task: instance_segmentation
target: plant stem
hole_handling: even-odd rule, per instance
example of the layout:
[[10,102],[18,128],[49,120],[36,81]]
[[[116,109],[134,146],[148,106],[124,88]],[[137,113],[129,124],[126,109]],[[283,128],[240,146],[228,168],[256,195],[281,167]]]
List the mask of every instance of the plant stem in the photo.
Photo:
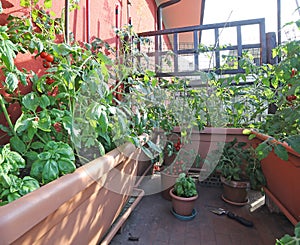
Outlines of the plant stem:
[[37,132],[36,135],[46,146],[47,141],[45,141]]
[[5,117],[12,132],[14,136],[17,136],[16,131],[15,132],[14,127],[11,120],[6,107],[4,101],[3,97],[4,96],[0,95],[0,105],[4,114]]

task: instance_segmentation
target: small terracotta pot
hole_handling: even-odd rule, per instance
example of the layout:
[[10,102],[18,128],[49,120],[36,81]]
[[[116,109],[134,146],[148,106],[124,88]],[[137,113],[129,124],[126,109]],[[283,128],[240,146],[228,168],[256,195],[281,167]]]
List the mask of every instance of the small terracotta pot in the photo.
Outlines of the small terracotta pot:
[[226,180],[222,175],[221,177],[221,181],[223,184],[223,192],[222,199],[227,202],[234,205],[243,205],[247,204],[248,200],[248,190],[250,187],[250,183],[247,181],[235,181],[229,180],[231,181]]
[[191,197],[188,198],[176,196],[173,192],[174,188],[170,189],[169,193],[172,199],[172,203],[173,209],[174,210],[176,214],[183,216],[191,216],[195,205],[195,201],[197,200],[198,196],[198,195]]

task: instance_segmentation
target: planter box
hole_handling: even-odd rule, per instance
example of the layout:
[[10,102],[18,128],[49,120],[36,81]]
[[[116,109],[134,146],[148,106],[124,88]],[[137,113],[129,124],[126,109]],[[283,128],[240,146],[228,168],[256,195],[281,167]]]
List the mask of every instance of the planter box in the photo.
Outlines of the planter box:
[[[66,175],[15,201],[7,205],[0,208],[0,244],[20,244],[24,245],[39,244],[97,244],[105,235],[122,210],[128,199],[131,195],[135,181],[138,162],[135,151],[137,150],[132,144],[125,144],[122,149],[118,148],[99,158],[77,169],[74,173]],[[132,154],[136,157],[131,158]]]
[[[247,142],[245,143],[249,144],[253,143],[248,139],[248,136],[242,133],[244,129],[242,128],[221,128],[207,127],[201,131],[197,130],[193,130],[191,133],[191,143],[186,146],[184,146],[187,150],[192,149],[199,153],[202,159],[205,159],[207,155],[210,151],[215,150],[217,147],[217,143],[220,142],[229,142],[235,139],[236,137],[239,142]],[[176,128],[175,127],[174,132],[180,132],[180,128]]]
[[[265,191],[268,196],[276,205],[291,222],[295,226],[300,220],[300,155],[284,144],[281,144],[287,149],[288,153],[288,161],[281,160],[272,150],[266,158],[262,160],[262,170],[265,176],[267,184],[264,188]],[[262,141],[268,138],[266,137],[268,136],[256,133],[256,138]]]

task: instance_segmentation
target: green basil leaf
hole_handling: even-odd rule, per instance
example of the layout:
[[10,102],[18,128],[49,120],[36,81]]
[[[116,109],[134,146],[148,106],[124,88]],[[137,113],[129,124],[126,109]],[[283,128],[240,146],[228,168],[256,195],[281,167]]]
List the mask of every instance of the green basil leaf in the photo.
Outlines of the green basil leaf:
[[76,167],[75,165],[70,159],[66,158],[60,158],[58,161],[58,166],[60,173],[64,175],[65,174],[71,173],[75,171]]
[[39,154],[38,153],[38,157],[41,161],[42,160],[46,161],[50,159],[52,155],[50,152],[43,152]]
[[42,174],[45,163],[45,161],[39,159],[34,162],[33,163],[31,167],[30,176],[36,179],[41,182],[42,180]]
[[19,193],[16,192],[8,194],[7,198],[8,202],[11,202],[21,197],[21,195]]
[[25,176],[23,179],[21,188],[19,192],[22,196],[27,194],[39,188],[40,187],[39,182],[35,179],[29,176]]
[[45,185],[46,184],[58,178],[59,176],[59,172],[58,165],[56,161],[49,159],[45,164],[42,173],[42,181]]

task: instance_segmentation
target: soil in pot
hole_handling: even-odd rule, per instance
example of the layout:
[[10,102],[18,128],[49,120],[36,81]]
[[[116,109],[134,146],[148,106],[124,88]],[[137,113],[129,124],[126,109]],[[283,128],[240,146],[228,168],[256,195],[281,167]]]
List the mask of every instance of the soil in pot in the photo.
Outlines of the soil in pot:
[[250,187],[250,183],[247,181],[229,181],[225,179],[225,178],[221,176],[221,181],[223,185],[223,190],[222,199],[226,202],[231,204],[240,206],[245,205],[248,203],[248,190]]

